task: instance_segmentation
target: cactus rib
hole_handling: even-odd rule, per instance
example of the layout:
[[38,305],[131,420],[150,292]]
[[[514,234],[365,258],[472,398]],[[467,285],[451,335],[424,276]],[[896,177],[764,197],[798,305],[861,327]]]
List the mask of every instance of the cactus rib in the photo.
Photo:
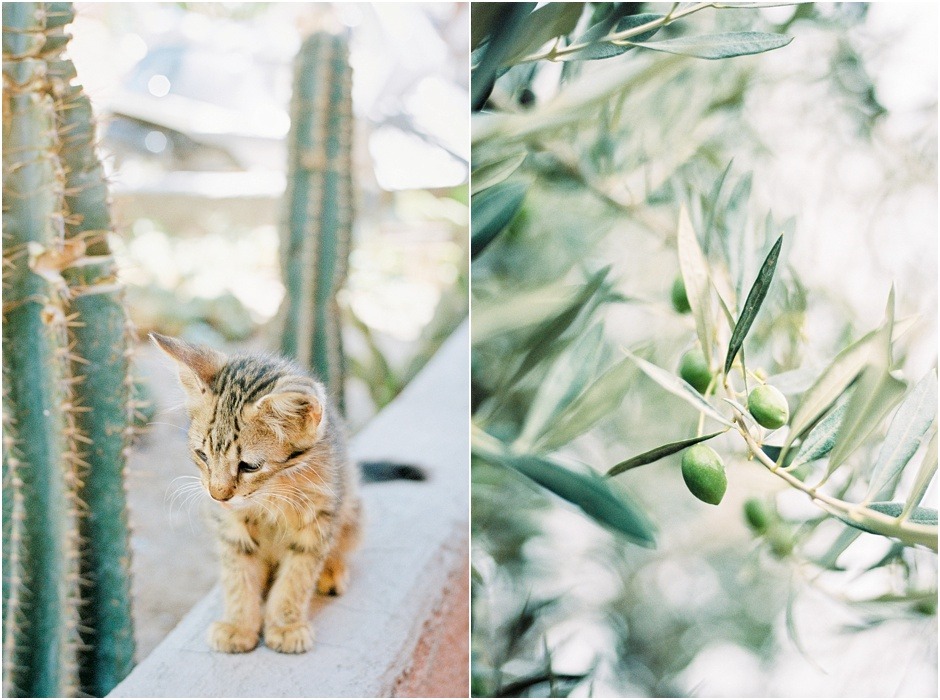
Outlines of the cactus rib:
[[327,33],[317,33],[305,40],[298,55],[293,96],[289,167],[288,206],[283,238],[283,265],[287,296],[282,351],[313,370],[325,382],[342,407],[344,373],[340,317],[337,295],[345,280],[352,232],[353,194],[351,166],[352,125],[351,78],[346,39]]

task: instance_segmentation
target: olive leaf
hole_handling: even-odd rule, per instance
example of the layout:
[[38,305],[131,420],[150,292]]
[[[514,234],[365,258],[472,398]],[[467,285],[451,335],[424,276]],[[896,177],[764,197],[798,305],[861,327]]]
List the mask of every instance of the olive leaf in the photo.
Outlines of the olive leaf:
[[804,394],[791,420],[791,427],[788,439],[788,444],[815,422],[848,387],[863,369],[868,359],[869,346],[875,332],[873,331],[840,352],[809,389]]
[[902,519],[906,518],[910,513],[922,500],[931,480],[937,471],[938,463],[938,433],[934,431],[919,469],[906,504]]
[[492,161],[482,163],[474,158],[474,169],[471,179],[471,186],[472,194],[475,195],[506,180],[520,166],[527,156],[527,150],[523,148],[512,149],[509,154]]
[[498,234],[506,228],[521,208],[528,186],[522,182],[504,182],[472,196],[471,256],[476,259]]
[[516,143],[540,138],[545,131],[556,133],[565,126],[581,122],[585,111],[610,102],[611,96],[627,94],[650,84],[658,84],[679,72],[684,61],[679,57],[666,57],[665,59],[644,65],[636,62],[609,62],[598,70],[570,81],[553,97],[543,102],[533,109],[522,112],[490,112],[474,114],[471,125],[471,142],[474,147],[497,138],[504,143]]
[[829,570],[835,570],[840,571],[845,569],[837,564],[838,560],[844,551],[862,535],[861,531],[852,526],[842,530],[838,537],[832,543],[827,551],[814,561],[815,563],[822,568]]
[[576,2],[555,2],[546,4],[526,16],[520,30],[514,38],[514,47],[505,60],[503,64],[512,64],[535,51],[552,39],[569,33],[574,30],[582,11],[584,3]]
[[708,241],[717,218],[719,203],[719,199],[728,175],[734,162],[732,157],[713,185],[707,197],[704,201],[708,203],[708,214],[704,226],[706,243]]
[[[486,15],[488,22],[488,39],[485,45],[479,48],[480,60],[473,68],[471,74],[471,110],[476,111],[481,110],[489,97],[501,68],[511,54],[517,37],[522,31],[526,19],[537,3],[528,2],[504,3],[496,8],[490,8]],[[477,38],[482,41],[483,36]]]
[[663,458],[681,451],[690,446],[706,441],[724,433],[726,431],[719,431],[713,433],[670,443],[663,445],[621,462],[612,467],[606,474],[607,477],[613,477],[631,469],[653,463]]
[[[938,526],[938,514],[936,509],[917,507],[912,509],[908,519],[914,524],[929,526]],[[875,502],[867,505],[869,509],[894,518],[898,518],[904,510],[905,506],[900,502]],[[854,528],[874,534],[886,534],[876,529],[836,514],[839,519]]]
[[501,7],[501,3],[491,2],[478,2],[471,5],[471,49],[475,51],[494,31],[500,25],[503,15],[507,8]]
[[[613,57],[623,53],[635,47],[628,45],[611,43],[610,41],[599,41],[613,32],[624,32],[661,19],[665,15],[650,13],[643,13],[624,17],[617,22],[615,30],[611,17],[605,18],[591,27],[574,41],[574,45],[586,44],[584,48],[572,54],[567,54],[559,57],[560,61],[587,60],[595,60]],[[655,35],[661,27],[657,27],[636,36],[634,41],[644,41]]]
[[574,301],[581,291],[580,287],[557,282],[513,295],[513,304],[507,304],[502,297],[490,299],[474,299],[473,306],[474,317],[471,329],[471,337],[474,344],[483,342],[506,333],[517,332],[523,329],[545,322],[564,312]]
[[654,527],[641,508],[623,491],[615,488],[614,484],[593,473],[578,473],[543,458],[532,456],[502,455],[499,461],[521,473],[555,494],[579,507],[594,520],[626,536],[638,545],[651,548],[655,546]]
[[712,285],[719,303],[719,305],[728,324],[729,328],[734,328],[735,322],[734,316],[718,285],[718,276],[712,276],[711,279]]
[[604,348],[603,339],[603,326],[598,323],[574,342],[570,348],[556,359],[545,378],[539,387],[527,413],[525,422],[517,442],[521,446],[531,445],[557,417],[558,413],[571,403],[585,388],[599,366]]
[[868,497],[872,497],[899,475],[921,445],[924,436],[934,421],[937,409],[937,378],[933,369],[917,384],[900,405],[889,427],[871,476]]
[[891,374],[895,291],[892,285],[887,304],[884,321],[871,341],[866,365],[856,383],[848,402],[845,415],[836,437],[836,443],[830,455],[830,470],[836,469],[871,433],[881,422],[887,414],[900,400],[907,384]]
[[762,266],[754,283],[749,292],[739,318],[733,330],[726,359],[724,365],[724,372],[728,374],[736,356],[740,350],[747,335],[767,294],[778,262],[784,236],[780,236],[771,249]]
[[509,385],[515,384],[552,352],[559,349],[557,342],[579,316],[583,310],[590,307],[592,301],[604,285],[610,269],[609,264],[593,275],[579,291],[568,306],[557,315],[540,324],[530,335],[524,346],[529,348],[516,371],[510,380]]
[[907,383],[893,376],[889,372],[878,366],[869,366],[864,370],[857,383],[847,404],[845,415],[835,439],[836,444],[830,454],[829,471],[834,471],[863,443],[902,397],[907,387]]
[[573,401],[562,410],[549,431],[544,431],[536,443],[536,448],[540,450],[552,450],[570,442],[589,429],[600,420],[617,409],[626,395],[635,374],[635,367],[625,358],[608,369],[593,382]]
[[684,205],[680,210],[677,239],[680,268],[700,343],[708,365],[711,366],[711,332],[713,327],[711,321],[710,273],[707,261],[701,249],[687,209]]
[[761,53],[783,47],[789,44],[794,38],[784,35],[745,31],[681,37],[654,42],[630,41],[629,44],[652,50],[711,60],[721,59]]
[[[822,458],[829,454],[835,445],[836,435],[844,417],[847,404],[845,401],[838,405],[810,431],[790,465],[793,468]],[[828,474],[832,473],[835,469],[831,466]]]
[[[787,446],[817,421],[856,378],[866,365],[874,343],[878,337],[879,330],[884,327],[884,322],[881,327],[866,334],[854,343],[843,349],[803,395],[790,423],[791,428],[787,442]],[[909,317],[895,324],[891,337],[893,343],[911,328],[916,321],[916,317]],[[893,304],[889,299],[889,304],[893,309]]]
[[627,356],[649,377],[667,391],[684,400],[698,411],[704,413],[712,419],[729,427],[734,426],[725,418],[690,385],[681,378],[626,351]]

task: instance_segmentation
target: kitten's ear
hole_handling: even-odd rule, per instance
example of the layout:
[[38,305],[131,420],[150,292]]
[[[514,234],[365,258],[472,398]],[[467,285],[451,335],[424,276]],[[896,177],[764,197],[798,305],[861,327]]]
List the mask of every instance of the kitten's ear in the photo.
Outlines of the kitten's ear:
[[151,333],[150,338],[159,348],[176,361],[179,366],[179,375],[181,383],[191,398],[197,398],[204,394],[208,391],[211,384],[225,363],[225,356],[210,348],[195,346],[177,338],[173,338],[155,333]]
[[[308,437],[321,437],[325,424],[324,405],[321,397],[307,391],[277,391],[261,398],[253,405],[258,417],[269,422],[282,439],[297,439],[297,431]],[[296,434],[287,435],[288,430]],[[278,428],[283,429],[283,433]]]

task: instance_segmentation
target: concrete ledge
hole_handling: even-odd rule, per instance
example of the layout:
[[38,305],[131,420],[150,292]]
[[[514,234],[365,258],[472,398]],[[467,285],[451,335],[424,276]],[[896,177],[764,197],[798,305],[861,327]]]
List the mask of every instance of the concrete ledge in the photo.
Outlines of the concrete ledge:
[[[341,599],[316,598],[312,620],[316,639],[313,651],[297,656],[279,654],[262,646],[247,655],[228,655],[212,652],[205,641],[207,627],[222,611],[218,587],[199,602],[156,649],[108,697],[468,697],[469,604],[468,587],[469,446],[468,441],[469,391],[468,326],[466,322],[447,342],[417,378],[356,437],[351,450],[356,459],[390,459],[420,464],[430,472],[430,481],[368,484],[362,488],[366,517],[364,544],[352,558],[350,589]],[[166,571],[152,574],[173,577],[172,562],[167,562]]]

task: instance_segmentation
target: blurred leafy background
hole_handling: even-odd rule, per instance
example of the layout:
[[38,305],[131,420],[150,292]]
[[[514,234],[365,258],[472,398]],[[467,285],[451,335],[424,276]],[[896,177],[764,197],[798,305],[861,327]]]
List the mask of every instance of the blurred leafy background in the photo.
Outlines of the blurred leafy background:
[[[473,390],[473,694],[479,696],[936,696],[936,553],[846,526],[756,463],[734,435],[713,440],[728,465],[728,492],[718,508],[695,501],[681,481],[678,454],[607,481],[599,476],[624,459],[695,434],[699,414],[639,371],[624,348],[673,373],[698,334],[691,315],[677,313],[670,298],[679,270],[676,233],[680,207],[685,206],[723,297],[742,302],[773,242],[784,233],[784,247],[773,285],[746,339],[747,363],[795,402],[840,350],[880,324],[893,282],[896,319],[892,370],[911,387],[937,367],[937,214],[936,9],[916,4],[814,3],[780,6],[619,3],[474,3],[471,23]],[[827,488],[849,499],[861,500],[891,418],[889,410]],[[917,490],[918,468],[930,478],[936,468],[935,419],[906,471],[890,487],[898,500]],[[596,40],[614,32],[647,46]],[[920,505],[936,508],[936,485],[931,483]],[[815,462],[808,482],[812,486],[825,472],[825,462]],[[737,42],[705,40],[688,38],[731,33]],[[742,55],[711,61],[682,54]]]
[[[100,151],[110,180],[117,235],[113,242],[132,320],[142,341],[151,330],[228,350],[279,348],[279,313],[285,293],[279,257],[279,228],[284,220],[290,100],[295,57],[305,36],[320,30],[348,36],[353,76],[355,217],[348,278],[339,298],[347,366],[346,414],[353,433],[400,392],[468,313],[467,255],[469,143],[466,111],[469,7],[464,3],[77,3],[70,52],[97,114]],[[179,404],[173,370],[148,342],[139,342],[134,360],[148,406],[147,429],[129,458],[128,491],[133,531],[134,603],[138,656],[143,658],[216,581],[214,545],[199,520],[195,500],[182,498],[177,477],[193,473],[184,444],[186,420]],[[174,561],[174,580],[152,575]]]

